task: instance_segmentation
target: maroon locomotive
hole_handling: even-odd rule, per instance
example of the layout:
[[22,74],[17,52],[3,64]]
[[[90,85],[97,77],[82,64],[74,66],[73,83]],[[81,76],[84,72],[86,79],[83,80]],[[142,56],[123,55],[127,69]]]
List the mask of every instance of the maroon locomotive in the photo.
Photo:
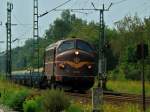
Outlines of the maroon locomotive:
[[93,86],[95,77],[95,70],[96,66],[95,61],[95,51],[93,47],[87,42],[83,40],[75,38],[70,39],[62,40],[48,46],[45,51],[45,63],[44,68],[45,74],[49,82],[55,81],[55,85],[60,85],[64,87],[66,87],[70,89],[85,90],[87,90]]

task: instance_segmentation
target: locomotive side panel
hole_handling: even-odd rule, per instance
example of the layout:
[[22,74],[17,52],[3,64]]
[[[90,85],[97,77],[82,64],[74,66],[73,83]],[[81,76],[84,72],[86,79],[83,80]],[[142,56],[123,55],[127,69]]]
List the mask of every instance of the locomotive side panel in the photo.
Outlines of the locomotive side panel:
[[54,69],[53,70],[54,64],[54,57],[55,59],[54,52],[55,52],[54,49],[49,49],[51,50],[46,51],[45,64],[45,73],[48,79],[49,80],[50,80],[52,75],[53,75]]

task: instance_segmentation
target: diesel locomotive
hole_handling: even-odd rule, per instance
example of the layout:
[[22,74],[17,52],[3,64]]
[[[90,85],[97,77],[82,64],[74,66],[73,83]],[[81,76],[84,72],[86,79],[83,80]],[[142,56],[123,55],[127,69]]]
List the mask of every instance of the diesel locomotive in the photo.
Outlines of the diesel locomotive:
[[95,62],[95,51],[93,47],[87,42],[83,40],[79,39],[69,39],[65,40],[62,40],[55,43],[47,47],[45,51],[45,63],[44,70],[48,80],[52,80],[52,76],[54,78],[56,85],[60,85],[64,87],[68,87],[72,89],[88,89],[92,87],[94,83],[95,75],[95,67],[96,69]]
[[[77,38],[71,38],[73,39],[69,39],[61,40],[48,46],[45,50],[44,63],[43,69],[42,69],[40,74],[29,72],[24,73],[24,76],[23,74],[13,73],[12,78],[15,81],[20,80],[20,82],[22,82],[27,85],[31,84],[32,81],[32,85],[49,86],[52,84],[56,85],[54,86],[59,86],[71,89],[82,90],[87,90],[93,86],[95,78],[96,60],[95,61],[96,54],[95,50],[92,45],[85,41]],[[30,83],[30,84],[26,84],[26,83]]]

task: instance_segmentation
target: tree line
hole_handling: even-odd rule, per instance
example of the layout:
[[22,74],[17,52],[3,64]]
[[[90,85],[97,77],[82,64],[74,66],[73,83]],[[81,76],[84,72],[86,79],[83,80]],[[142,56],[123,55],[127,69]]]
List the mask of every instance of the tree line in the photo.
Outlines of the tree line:
[[[138,44],[142,41],[143,41],[150,46],[150,17],[148,18],[140,19],[135,13],[135,16],[126,16],[121,20],[114,23],[115,27],[113,28],[108,27],[110,26],[105,26],[105,35],[110,47],[106,49],[107,65],[108,73],[111,78],[116,79],[123,79],[140,80],[140,70],[141,64],[139,60],[138,60],[136,56],[136,52],[137,44]],[[93,22],[95,21],[88,22],[77,17],[76,16],[75,14],[71,14],[68,10],[62,12],[61,17],[56,19],[53,23],[49,25],[49,27],[45,32],[44,36],[39,38],[40,56],[40,64],[41,68],[43,66],[44,50],[50,44],[62,39],[74,37],[78,37],[82,39],[86,40],[95,46],[96,50],[98,48],[99,42],[98,44],[99,36],[99,23]],[[26,41],[24,46],[15,48],[12,51],[12,66],[13,70],[17,70],[26,69],[32,67],[37,67],[37,64],[35,60],[33,60],[33,43],[34,39],[30,39]],[[145,60],[145,72],[147,80],[150,80],[150,56],[148,56]],[[4,71],[4,56],[0,58],[0,69]]]

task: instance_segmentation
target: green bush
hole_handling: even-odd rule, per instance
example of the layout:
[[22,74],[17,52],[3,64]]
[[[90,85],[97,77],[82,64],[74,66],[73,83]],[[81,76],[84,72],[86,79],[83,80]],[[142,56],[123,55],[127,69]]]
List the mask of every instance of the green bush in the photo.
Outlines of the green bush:
[[82,110],[79,106],[75,105],[71,105],[65,112],[82,112]]
[[124,70],[125,76],[126,79],[133,80],[140,80],[141,78],[140,68],[139,65],[132,64],[130,63],[131,64],[127,63],[123,66],[125,66]]
[[6,105],[16,110],[18,110],[22,109],[22,105],[29,93],[28,91],[24,89],[24,90],[19,91],[9,90],[5,90],[2,94],[1,102]]
[[23,108],[24,112],[37,112],[38,111],[38,107],[37,103],[33,100],[27,100],[29,101],[25,101],[24,105],[23,103]]
[[1,72],[0,75],[0,80],[5,80],[6,79],[5,74],[4,76]]
[[134,69],[130,71],[129,70],[128,74],[124,75],[126,76],[126,79],[133,80],[140,80],[141,79],[141,75],[140,70]]
[[150,81],[150,65],[146,65],[148,66],[145,66],[145,71],[144,72],[147,80]]
[[117,68],[110,72],[111,77],[110,75],[109,77],[110,79],[115,80],[123,80],[121,81],[125,80],[125,75],[122,67],[117,67]]
[[23,104],[23,111],[26,112],[43,112],[42,109],[42,97],[37,97],[34,99],[26,100]]
[[44,94],[43,101],[43,106],[45,110],[45,112],[60,112],[66,109],[70,106],[70,102],[68,98],[69,97],[66,97],[63,91],[59,90],[49,90]]
[[110,74],[110,78],[113,80],[117,80],[118,78],[119,70],[117,68],[115,69],[108,74]]

